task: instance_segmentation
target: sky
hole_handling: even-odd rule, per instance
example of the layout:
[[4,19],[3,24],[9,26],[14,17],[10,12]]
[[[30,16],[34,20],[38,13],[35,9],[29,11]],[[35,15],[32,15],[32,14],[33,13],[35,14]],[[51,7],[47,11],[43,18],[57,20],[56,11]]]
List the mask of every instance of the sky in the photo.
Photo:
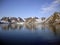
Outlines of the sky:
[[46,18],[50,16],[55,12],[60,12],[60,0],[0,0],[0,18],[3,17],[19,17],[23,18],[32,17],[36,17],[34,16],[41,18],[42,17],[46,17]]

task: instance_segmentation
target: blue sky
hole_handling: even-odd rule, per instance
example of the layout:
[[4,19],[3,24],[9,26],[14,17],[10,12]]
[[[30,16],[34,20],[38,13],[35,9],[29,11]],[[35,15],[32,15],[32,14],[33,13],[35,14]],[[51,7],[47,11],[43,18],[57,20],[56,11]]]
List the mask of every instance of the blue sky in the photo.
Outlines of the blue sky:
[[53,14],[53,13],[57,11],[58,12],[60,12],[60,8],[59,10],[60,6],[60,0],[0,0],[0,18],[5,16],[10,17],[19,17],[23,18],[30,17],[35,17],[35,16],[40,18],[43,17],[48,17]]

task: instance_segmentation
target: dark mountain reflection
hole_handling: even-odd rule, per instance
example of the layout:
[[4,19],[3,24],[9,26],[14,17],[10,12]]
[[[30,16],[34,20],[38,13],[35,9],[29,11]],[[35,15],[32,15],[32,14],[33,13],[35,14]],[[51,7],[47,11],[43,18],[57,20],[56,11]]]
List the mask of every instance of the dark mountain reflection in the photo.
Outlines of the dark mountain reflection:
[[8,29],[12,30],[19,29],[20,30],[23,26],[22,25],[12,24],[2,24],[0,26],[2,31],[3,30],[10,30]]
[[25,25],[24,25],[26,29],[31,30],[37,30],[37,27],[36,26],[38,25],[34,24],[27,24]]
[[60,25],[48,25],[47,28],[52,31],[54,35],[57,35],[58,31],[60,34]]
[[10,28],[14,30],[17,29],[17,25],[16,24],[12,24],[11,23]]
[[56,26],[52,25],[49,25],[49,29],[52,30],[55,35],[56,35]]
[[9,30],[9,27],[11,27],[7,24],[0,24],[1,31],[2,30]]
[[56,36],[57,31],[58,33],[60,29],[60,25],[51,25],[39,24],[31,24],[21,25],[17,24],[19,25],[15,24],[0,24],[1,31],[2,30],[10,30],[8,29],[13,30],[18,29],[19,30],[25,27],[26,29],[31,30],[36,30],[40,29],[41,30],[48,30],[46,29],[51,30]]

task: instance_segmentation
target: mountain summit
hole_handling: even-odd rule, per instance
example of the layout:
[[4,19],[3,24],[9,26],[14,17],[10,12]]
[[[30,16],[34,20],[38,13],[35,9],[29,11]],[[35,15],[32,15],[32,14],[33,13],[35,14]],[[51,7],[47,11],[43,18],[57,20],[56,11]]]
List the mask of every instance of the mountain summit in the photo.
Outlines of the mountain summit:
[[56,12],[48,18],[45,22],[46,23],[52,24],[55,23],[60,23],[60,12]]

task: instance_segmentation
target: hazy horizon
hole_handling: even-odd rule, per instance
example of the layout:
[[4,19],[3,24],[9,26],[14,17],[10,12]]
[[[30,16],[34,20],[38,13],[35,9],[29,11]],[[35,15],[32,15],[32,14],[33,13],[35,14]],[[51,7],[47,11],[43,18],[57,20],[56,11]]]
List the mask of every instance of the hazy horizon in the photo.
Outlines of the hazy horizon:
[[60,0],[0,0],[0,18],[5,16],[6,17],[19,17],[23,18],[32,17],[36,17],[34,16],[41,18],[42,17],[46,17],[47,18],[53,14],[55,12],[60,12],[60,8],[59,10],[60,6]]

